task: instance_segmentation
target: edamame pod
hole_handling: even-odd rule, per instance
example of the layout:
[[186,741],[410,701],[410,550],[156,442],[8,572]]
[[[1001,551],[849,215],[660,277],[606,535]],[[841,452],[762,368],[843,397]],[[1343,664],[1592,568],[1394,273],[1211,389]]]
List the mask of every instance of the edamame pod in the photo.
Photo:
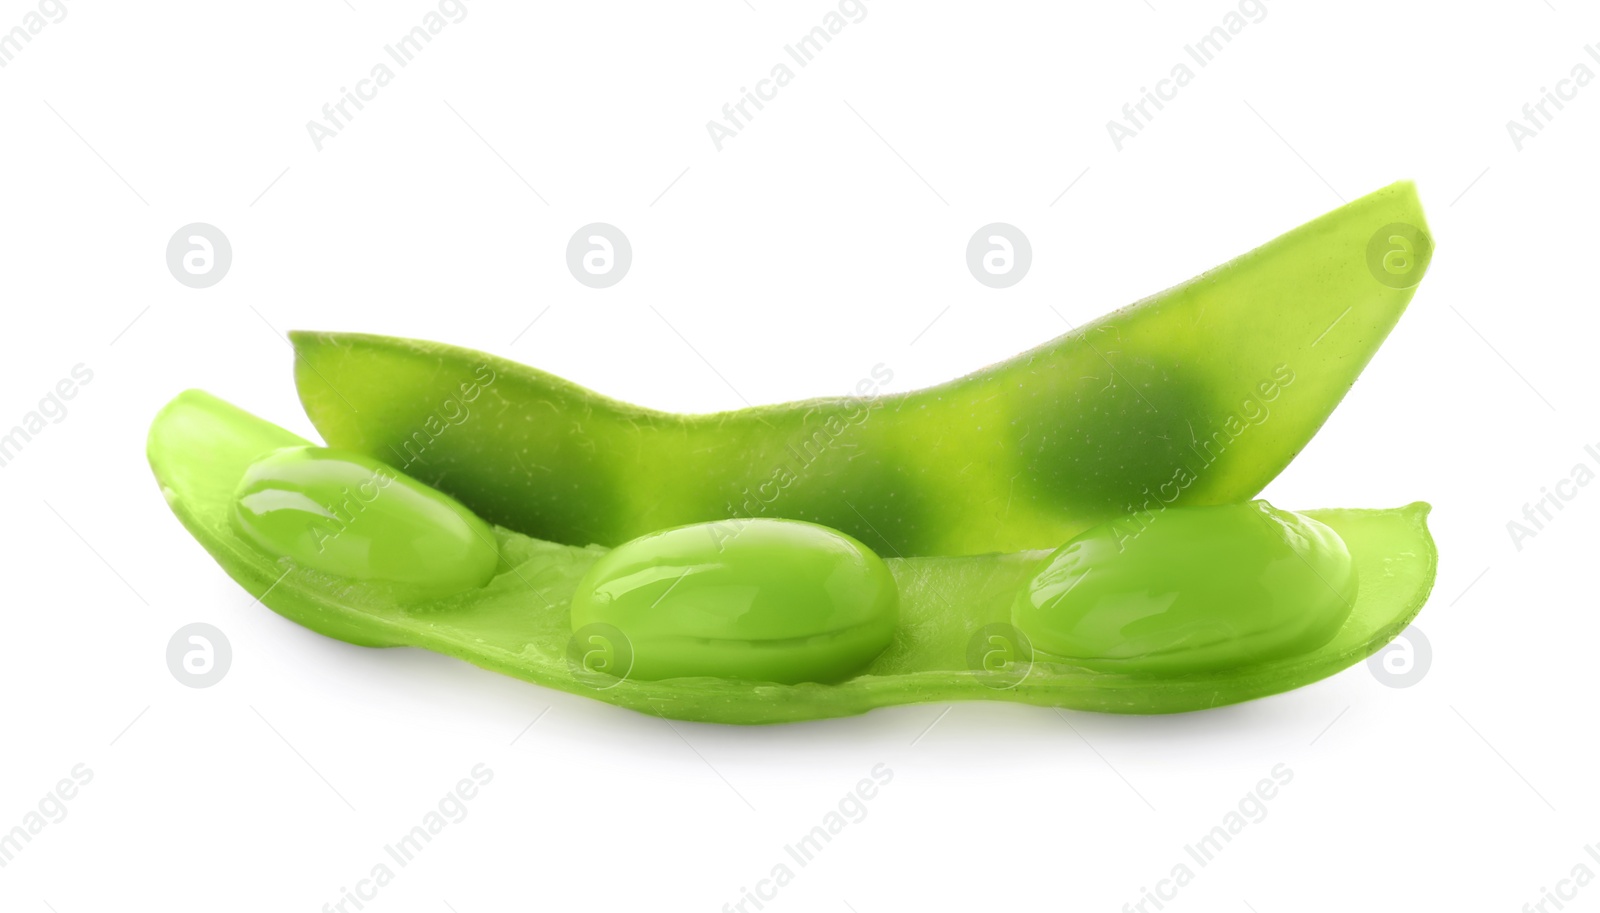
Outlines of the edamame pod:
[[[605,548],[559,545],[500,528],[492,530],[499,564],[486,584],[460,577],[453,593],[426,596],[308,566],[276,538],[264,545],[232,520],[245,478],[266,459],[310,442],[200,391],[188,391],[167,404],[150,428],[149,463],[172,510],[229,575],[275,612],[321,633],[365,646],[421,646],[526,680],[670,718],[731,723],[772,723],[856,714],[881,706],[912,702],[987,699],[1122,713],[1164,713],[1207,708],[1277,693],[1326,677],[1365,658],[1397,635],[1420,609],[1433,583],[1436,555],[1425,525],[1425,503],[1392,510],[1310,511],[1306,515],[1339,535],[1361,582],[1348,614],[1325,644],[1278,658],[1241,657],[1238,664],[1192,671],[1130,667],[1113,673],[1038,656],[1011,624],[1013,602],[1050,565],[1050,553],[1034,551],[976,556],[888,559],[884,563],[898,593],[898,621],[889,644],[859,670],[832,684],[766,682],[718,674],[644,680],[606,662],[631,649],[627,632],[616,638],[573,630],[572,605],[582,588],[610,575],[586,578],[610,553]],[[855,590],[848,618],[874,619],[871,594]],[[873,578],[868,561],[846,574],[856,585]],[[351,523],[345,535],[365,535]]]
[[1407,306],[1428,264],[1432,246],[1414,187],[1402,181],[1328,213],[1229,263],[999,364],[936,387],[901,394],[884,389],[893,376],[882,365],[848,398],[823,399],[699,416],[671,414],[620,402],[530,367],[440,344],[354,334],[295,332],[296,377],[302,403],[328,444],[384,460],[457,498],[486,520],[543,540],[612,546],[661,528],[733,517],[785,517],[838,528],[886,556],[975,554],[1055,547],[1098,522],[1163,506],[1236,503],[1254,497],[1302,449],[1342,398]]

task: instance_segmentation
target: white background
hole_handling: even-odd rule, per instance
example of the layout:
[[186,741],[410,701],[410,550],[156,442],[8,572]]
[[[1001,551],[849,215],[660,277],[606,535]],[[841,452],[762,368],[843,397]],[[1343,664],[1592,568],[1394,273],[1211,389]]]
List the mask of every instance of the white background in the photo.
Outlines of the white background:
[[[367,909],[448,913],[584,908],[721,911],[786,860],[797,871],[767,910],[1123,909],[1186,860],[1196,872],[1168,910],[1520,909],[1570,874],[1596,839],[1592,722],[1599,487],[1585,489],[1519,550],[1505,525],[1583,462],[1600,429],[1592,414],[1598,86],[1588,86],[1519,152],[1504,125],[1587,57],[1600,17],[1574,1],[1273,3],[1119,153],[1104,127],[1233,7],[1225,2],[926,4],[877,0],[719,152],[704,127],[830,10],[827,2],[469,3],[466,20],[450,25],[319,153],[304,127],[432,8],[425,2],[71,3],[0,72],[0,313],[5,323],[0,425],[9,428],[79,362],[94,372],[66,413],[0,471],[5,597],[0,610],[0,830],[10,829],[80,762],[94,779],[0,874],[0,909],[65,913],[124,909],[316,911],[341,897],[478,762],[495,779]],[[143,461],[144,430],[162,402],[196,385],[309,436],[291,381],[287,328],[354,330],[439,339],[523,360],[623,399],[690,412],[844,392],[881,361],[901,390],[945,380],[1041,342],[1082,321],[1199,273],[1347,200],[1405,176],[1418,180],[1438,246],[1431,273],[1399,326],[1330,422],[1265,496],[1284,507],[1433,505],[1441,575],[1419,623],[1433,647],[1432,667],[1413,688],[1386,688],[1364,665],[1279,698],[1172,718],[1119,718],[988,703],[890,708],[854,719],[755,729],[667,723],[416,651],[369,651],[321,638],[251,603],[171,518]],[[1010,290],[985,289],[965,269],[968,236],[991,220],[1017,224],[1033,241],[1033,270]],[[590,221],[613,222],[633,240],[633,270],[613,289],[586,289],[565,270],[567,238]],[[234,666],[220,685],[197,691],[174,681],[163,656],[170,635],[193,620],[218,625],[233,643]],[[163,261],[173,231],[198,220],[225,230],[235,250],[231,273],[206,291],[180,286]],[[784,853],[880,762],[894,779],[808,867]],[[1209,866],[1183,854],[1281,762],[1294,778]],[[35,3],[4,0],[0,30],[20,23]]]

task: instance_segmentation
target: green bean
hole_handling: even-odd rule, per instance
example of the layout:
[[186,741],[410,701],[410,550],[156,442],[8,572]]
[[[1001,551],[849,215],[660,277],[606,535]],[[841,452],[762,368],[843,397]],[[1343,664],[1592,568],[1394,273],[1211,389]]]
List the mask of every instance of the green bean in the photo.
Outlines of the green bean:
[[862,544],[836,531],[799,521],[758,519],[691,525],[645,535],[599,558],[577,585],[570,610],[574,633],[612,634],[610,646],[627,644],[627,667],[617,671],[640,680],[704,676],[786,683],[839,681],[860,670],[889,646],[896,627],[898,596],[894,580],[882,560]]
[[1340,536],[1321,522],[1256,501],[1244,504],[1173,509],[1146,519],[1118,518],[1080,535],[1056,552],[1014,603],[1013,622],[1030,637],[1037,654],[1093,669],[1115,672],[1148,671],[1172,675],[1225,669],[1308,652],[1328,643],[1346,620],[1358,595],[1358,578],[1352,557]]

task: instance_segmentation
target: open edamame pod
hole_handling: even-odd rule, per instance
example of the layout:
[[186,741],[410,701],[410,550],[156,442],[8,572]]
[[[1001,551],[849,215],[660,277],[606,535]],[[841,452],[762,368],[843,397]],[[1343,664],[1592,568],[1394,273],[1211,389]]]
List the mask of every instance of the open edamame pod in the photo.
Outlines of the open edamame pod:
[[1236,503],[1253,497],[1301,450],[1334,409],[1401,315],[1426,269],[1433,248],[1414,186],[1403,181],[1343,206],[1195,279],[1101,318],[1031,351],[954,381],[915,392],[881,393],[892,376],[882,365],[851,396],[687,417],[623,403],[530,367],[447,345],[356,334],[294,332],[297,385],[307,413],[329,445],[381,459],[460,500],[485,520],[547,541],[614,546],[657,529],[734,517],[785,517],[838,528],[887,556],[977,554],[1053,547],[1105,520],[1162,506]]
[[[1058,551],[881,560],[849,537],[801,524],[791,536],[780,521],[723,521],[724,543],[669,531],[617,549],[560,545],[485,524],[458,503],[379,463],[314,447],[306,440],[197,390],[169,402],[151,425],[148,459],[171,509],[230,576],[272,610],[323,634],[365,646],[418,646],[533,682],[661,716],[728,723],[769,723],[842,716],[900,703],[984,699],[1122,713],[1165,713],[1214,707],[1296,688],[1357,663],[1393,638],[1420,609],[1433,583],[1436,559],[1423,503],[1393,510],[1330,510],[1291,515],[1254,503],[1212,509],[1236,534],[1185,508],[1152,513],[1137,526],[1099,528]],[[1242,574],[1278,593],[1310,592],[1301,614],[1285,602],[1261,614],[1236,612],[1225,604],[1248,588],[1201,587],[1198,605],[1173,600],[1153,622],[1149,610],[1123,617],[1101,600],[1145,590],[1146,572],[1163,565],[1192,522],[1206,535],[1219,528],[1243,546],[1224,555]],[[779,583],[778,602],[727,605],[708,597],[772,581]],[[1101,553],[1112,580],[1070,587],[1075,561]],[[1220,623],[1241,637],[1231,657],[1219,655],[1206,631]],[[1105,635],[1107,624],[1134,638],[1131,650]],[[1067,656],[1033,652],[1026,631],[1043,644]],[[1128,548],[1095,550],[1108,534]],[[791,683],[755,679],[768,670]],[[1272,544],[1280,531],[1293,554]]]

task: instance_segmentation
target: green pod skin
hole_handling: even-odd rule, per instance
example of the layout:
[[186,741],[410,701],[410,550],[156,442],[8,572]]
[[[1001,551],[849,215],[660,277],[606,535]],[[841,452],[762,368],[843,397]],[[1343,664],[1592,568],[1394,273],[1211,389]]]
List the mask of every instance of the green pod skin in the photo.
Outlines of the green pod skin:
[[1329,642],[1298,655],[1185,674],[1138,668],[1112,673],[1037,657],[1031,664],[1018,637],[1016,662],[994,663],[992,646],[1010,630],[1014,601],[1051,559],[1043,550],[961,557],[888,558],[884,562],[899,594],[899,622],[889,645],[857,673],[832,684],[766,682],[711,676],[646,680],[628,675],[599,674],[584,658],[589,642],[573,635],[572,608],[585,578],[608,553],[603,547],[578,547],[537,540],[502,527],[492,530],[501,562],[489,582],[437,598],[420,598],[374,581],[361,581],[304,566],[243,536],[232,519],[242,479],[265,456],[310,442],[200,391],[188,391],[167,404],[151,426],[148,447],[149,462],[171,509],[228,574],[268,608],[319,633],[364,646],[416,646],[456,657],[514,677],[673,719],[730,723],[774,723],[852,715],[883,706],[919,702],[986,699],[1119,713],[1169,713],[1214,707],[1298,688],[1358,663],[1396,636],[1420,609],[1433,583],[1437,557],[1426,527],[1427,504],[1388,510],[1329,510],[1304,513],[1339,534],[1362,581],[1349,615]]
[[898,598],[895,581],[881,559],[861,543],[837,531],[798,521],[758,519],[691,525],[653,533],[626,543],[598,560],[578,584],[571,608],[572,627],[579,635],[592,626],[611,626],[620,636],[622,675],[643,680],[704,676],[783,683],[840,681],[863,668],[889,645],[897,625]]
[[855,391],[861,395],[690,416],[629,405],[532,368],[451,346],[367,335],[293,332],[298,391],[308,414],[329,445],[381,459],[454,496],[488,521],[544,540],[613,546],[654,530],[733,517],[785,517],[838,528],[886,556],[975,554],[1049,548],[1107,519],[1163,506],[1235,503],[1254,497],[1308,443],[1395,325],[1427,267],[1431,244],[1414,186],[1404,181],[1347,204],[1217,269],[1074,330],[1056,340],[958,380],[914,392],[885,392],[892,375],[881,367]]
[[1243,504],[1174,509],[1140,517],[1119,518],[1085,532],[1058,550],[1019,595],[1013,609],[1013,622],[1029,639],[1037,655],[1099,671],[1177,675],[1220,670],[1309,653],[1332,639],[1347,619],[1359,593],[1355,562],[1338,534],[1318,521],[1256,501]]

